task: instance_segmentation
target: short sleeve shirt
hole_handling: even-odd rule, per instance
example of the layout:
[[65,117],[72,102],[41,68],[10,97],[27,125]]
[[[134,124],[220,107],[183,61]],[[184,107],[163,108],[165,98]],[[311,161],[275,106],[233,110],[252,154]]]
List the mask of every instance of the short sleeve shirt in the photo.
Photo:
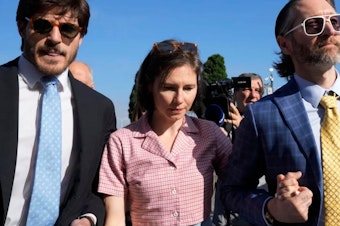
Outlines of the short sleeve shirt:
[[192,225],[203,221],[211,213],[211,199],[213,191],[213,175],[215,169],[217,175],[222,176],[232,146],[230,140],[217,125],[210,121],[194,118],[187,116],[176,138],[171,152],[166,150],[148,123],[148,116],[144,115],[139,121],[112,133],[105,148],[100,169],[100,178],[98,191],[105,194],[128,198],[130,205],[130,212],[133,225]]

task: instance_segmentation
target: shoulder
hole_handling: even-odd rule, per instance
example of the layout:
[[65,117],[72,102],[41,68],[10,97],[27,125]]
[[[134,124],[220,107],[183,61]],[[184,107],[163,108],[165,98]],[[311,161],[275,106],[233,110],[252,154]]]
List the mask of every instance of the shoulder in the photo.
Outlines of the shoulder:
[[209,137],[213,139],[219,139],[220,136],[224,137],[226,136],[222,131],[220,127],[214,122],[209,120],[197,118],[186,116],[187,125],[188,127],[187,131],[192,133],[196,133],[201,135],[203,137]]
[[255,111],[257,110],[260,111],[264,111],[271,108],[276,108],[283,103],[288,102],[295,101],[295,102],[302,98],[297,84],[295,80],[292,78],[285,84],[278,89],[272,94],[265,96],[258,101],[253,104],[249,105],[249,107]]
[[186,116],[186,121],[187,125],[193,129],[195,128],[199,131],[205,130],[209,130],[213,129],[217,127],[218,129],[218,126],[212,121],[211,121],[204,119],[194,117]]
[[18,62],[19,58],[17,58],[4,64],[0,66],[0,76],[11,75],[13,74],[16,75],[18,74]]
[[131,139],[141,137],[145,137],[146,135],[150,130],[150,128],[147,121],[147,117],[143,116],[137,121],[131,123],[122,128],[119,129],[112,133],[111,137],[115,138],[116,139],[122,139],[126,140],[127,139]]
[[104,107],[109,105],[113,107],[113,102],[107,97],[101,93],[89,87],[71,76],[69,76],[70,84],[71,82],[72,91],[75,100],[78,101],[86,102],[86,104],[96,105],[97,106],[102,106],[104,103]]

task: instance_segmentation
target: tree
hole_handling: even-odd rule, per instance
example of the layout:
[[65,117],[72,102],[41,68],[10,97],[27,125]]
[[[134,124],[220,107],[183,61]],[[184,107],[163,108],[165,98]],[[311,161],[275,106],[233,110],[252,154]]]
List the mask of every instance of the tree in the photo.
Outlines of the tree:
[[224,63],[224,59],[221,55],[217,54],[215,54],[210,56],[203,66],[203,78],[209,83],[211,83],[219,81],[227,78],[226,68]]

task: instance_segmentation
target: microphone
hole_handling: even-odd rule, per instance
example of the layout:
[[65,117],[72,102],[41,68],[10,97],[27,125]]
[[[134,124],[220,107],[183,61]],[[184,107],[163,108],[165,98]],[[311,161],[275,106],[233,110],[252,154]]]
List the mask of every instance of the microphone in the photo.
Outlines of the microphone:
[[205,115],[205,119],[209,120],[214,122],[220,127],[224,124],[225,116],[224,112],[220,106],[216,104],[211,104],[206,108]]

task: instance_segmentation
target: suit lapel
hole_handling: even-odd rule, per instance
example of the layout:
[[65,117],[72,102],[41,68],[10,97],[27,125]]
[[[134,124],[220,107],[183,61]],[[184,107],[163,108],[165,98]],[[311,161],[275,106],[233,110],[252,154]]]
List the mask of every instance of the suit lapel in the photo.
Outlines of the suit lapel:
[[307,160],[311,165],[316,167],[312,167],[315,178],[317,179],[319,188],[321,188],[322,174],[319,166],[320,162],[318,155],[318,151],[312,129],[309,122],[309,119],[302,101],[301,92],[300,94],[297,84],[293,78],[288,84],[281,92],[288,94],[283,96],[277,95],[274,99],[274,101],[284,116],[287,124],[295,139]]
[[7,214],[10,197],[13,183],[17,152],[18,134],[18,104],[19,92],[18,81],[17,62],[10,62],[14,65],[6,65],[12,67],[0,67],[0,101],[1,105],[0,118],[0,156],[7,156],[4,158],[0,158],[0,201],[1,199],[0,208],[0,222],[2,224]]

